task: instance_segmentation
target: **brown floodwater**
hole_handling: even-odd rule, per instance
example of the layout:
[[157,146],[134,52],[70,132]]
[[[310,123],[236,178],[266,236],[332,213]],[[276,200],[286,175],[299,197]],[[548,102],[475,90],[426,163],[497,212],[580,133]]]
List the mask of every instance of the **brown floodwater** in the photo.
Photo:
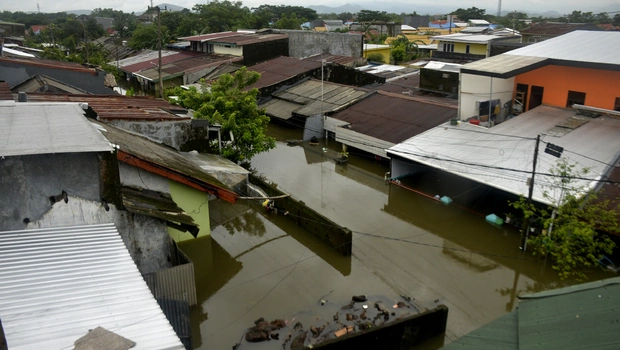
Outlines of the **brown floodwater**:
[[[518,304],[517,295],[564,286],[577,282],[560,280],[548,264],[519,249],[520,239],[518,230],[510,225],[497,226],[486,222],[484,216],[455,205],[448,205],[384,181],[384,175],[389,169],[388,164],[363,155],[351,155],[347,165],[335,165],[341,146],[333,141],[315,147],[307,144],[288,145],[284,140],[301,139],[301,131],[270,124],[270,133],[279,140],[276,148],[253,158],[252,167],[283,190],[335,222],[353,231],[353,254],[349,257],[341,256],[294,225],[290,217],[265,213],[257,203],[227,204],[218,200],[210,203],[212,234],[178,244],[195,263],[198,304],[192,311],[193,340],[195,349],[231,349],[234,344],[243,343],[239,349],[282,349],[281,343],[269,342],[250,344],[243,340],[244,331],[262,316],[268,321],[276,319],[302,323],[306,329],[325,320],[326,310],[349,302],[352,295],[371,295],[396,302],[405,294],[428,308],[442,303],[450,309],[446,334],[422,344],[422,349],[436,349],[514,309]],[[593,269],[589,274],[590,281],[610,277],[611,273]],[[462,188],[462,194],[474,189]]]

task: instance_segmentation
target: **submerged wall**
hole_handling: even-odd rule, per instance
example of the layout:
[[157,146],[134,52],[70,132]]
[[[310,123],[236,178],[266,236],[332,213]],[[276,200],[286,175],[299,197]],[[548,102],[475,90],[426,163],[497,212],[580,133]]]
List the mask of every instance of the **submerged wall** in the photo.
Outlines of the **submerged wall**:
[[[298,225],[306,230],[322,241],[326,243],[345,256],[351,255],[352,249],[352,231],[342,227],[305,205],[305,203],[290,197],[275,199],[275,206],[280,211],[289,212],[292,220],[295,220]],[[253,175],[250,175],[251,182],[259,186],[270,196],[281,196],[285,194],[274,186],[259,178]]]

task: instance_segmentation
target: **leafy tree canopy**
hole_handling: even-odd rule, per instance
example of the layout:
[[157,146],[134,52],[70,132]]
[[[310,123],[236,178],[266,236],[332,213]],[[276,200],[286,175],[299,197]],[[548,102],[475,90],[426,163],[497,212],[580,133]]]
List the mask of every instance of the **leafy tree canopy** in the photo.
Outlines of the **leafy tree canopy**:
[[485,9],[480,9],[475,7],[471,7],[471,8],[464,9],[460,8],[453,12],[451,13],[458,16],[457,17],[461,20],[466,22],[472,19],[485,19],[487,18],[486,11]]
[[[619,208],[611,208],[609,201],[598,201],[597,194],[585,188],[577,186],[574,179],[582,177],[587,174],[589,170],[576,171],[574,165],[561,158],[551,172],[554,176],[555,180],[550,190],[560,191],[559,199],[556,203],[555,214],[553,207],[541,208],[529,203],[522,197],[515,202],[509,204],[522,212],[526,220],[531,220],[545,229],[540,235],[530,236],[528,246],[533,248],[534,254],[550,258],[552,262],[552,268],[558,272],[560,278],[565,279],[573,276],[579,280],[587,278],[582,268],[599,265],[598,260],[605,254],[611,254],[615,244],[608,236],[599,232],[618,233],[619,229],[617,218],[620,212]],[[544,191],[544,197],[550,201],[554,201],[555,196],[551,196],[549,191]]]
[[378,11],[364,10],[359,11],[356,16],[358,22],[369,22],[373,21],[386,22],[390,21],[391,17],[386,11]]
[[222,150],[222,156],[239,163],[249,161],[255,155],[275,147],[275,139],[266,135],[267,126],[270,120],[265,111],[258,108],[257,101],[258,90],[254,88],[248,90],[247,87],[257,82],[260,77],[260,73],[249,71],[244,67],[231,74],[223,75],[209,87],[204,83],[200,92],[194,86],[188,90],[177,87],[168,91],[166,95],[175,95],[178,99],[171,102],[195,110],[194,117],[201,119],[206,119],[212,124],[221,124],[224,135],[231,131],[234,139],[225,143]]
[[275,28],[282,29],[300,29],[301,24],[304,23],[304,19],[298,19],[298,18],[295,13],[292,13],[288,18],[286,14],[282,15],[281,19],[276,22],[275,27]]
[[[158,49],[158,26],[154,24],[141,24],[133,31],[131,39],[128,41],[128,45],[132,48],[136,50],[147,49]],[[164,38],[170,36],[166,33],[168,33],[168,29],[164,26],[161,27],[162,37],[162,41],[164,41]],[[162,48],[164,45],[162,42]]]

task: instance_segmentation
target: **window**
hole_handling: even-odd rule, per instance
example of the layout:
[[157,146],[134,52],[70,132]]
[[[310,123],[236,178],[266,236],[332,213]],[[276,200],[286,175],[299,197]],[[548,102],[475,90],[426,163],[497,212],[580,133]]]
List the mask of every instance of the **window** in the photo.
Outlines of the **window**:
[[586,93],[582,92],[570,91],[568,91],[567,103],[566,106],[567,108],[571,108],[573,104],[585,105]]
[[444,43],[443,46],[443,51],[446,52],[454,52],[454,44],[452,43]]
[[614,110],[615,111],[620,111],[620,97],[619,97],[615,99]]
[[470,46],[468,43],[466,46],[465,53],[469,54],[470,52]]

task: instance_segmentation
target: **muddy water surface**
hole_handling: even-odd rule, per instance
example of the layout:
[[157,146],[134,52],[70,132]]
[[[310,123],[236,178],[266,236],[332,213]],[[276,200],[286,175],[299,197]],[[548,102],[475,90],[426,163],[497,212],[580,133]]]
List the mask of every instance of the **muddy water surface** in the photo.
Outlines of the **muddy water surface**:
[[[264,213],[260,207],[250,203],[230,205],[217,201],[211,204],[212,235],[179,244],[195,263],[199,304],[192,312],[194,346],[198,349],[230,349],[236,343],[242,342],[240,349],[263,349],[282,348],[273,342],[246,344],[242,338],[245,330],[261,317],[302,323],[306,328],[325,320],[321,299],[338,306],[347,304],[352,295],[367,294],[397,301],[401,295],[410,296],[429,308],[441,302],[450,308],[446,336],[426,342],[422,348],[435,349],[512,310],[518,305],[517,295],[563,286],[574,282],[560,281],[550,268],[530,255],[520,252],[518,231],[514,227],[490,225],[481,216],[453,205],[448,205],[384,182],[386,164],[367,157],[353,155],[346,166],[334,164],[341,146],[331,141],[328,145],[311,146],[307,144],[289,145],[284,140],[301,139],[301,131],[280,128],[272,125],[269,131],[280,140],[275,150],[254,157],[252,167],[280,188],[332,220],[354,232],[352,257],[342,257],[295,226],[289,217]],[[596,269],[590,276],[591,281],[612,276]]]

